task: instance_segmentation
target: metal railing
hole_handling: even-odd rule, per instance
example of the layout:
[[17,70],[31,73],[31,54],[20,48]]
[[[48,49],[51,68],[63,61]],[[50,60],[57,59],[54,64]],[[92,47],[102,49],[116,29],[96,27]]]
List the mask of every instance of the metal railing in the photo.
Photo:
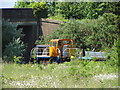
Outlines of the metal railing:
[[49,55],[49,48],[33,48],[31,51],[31,56],[33,55],[37,56],[35,55]]

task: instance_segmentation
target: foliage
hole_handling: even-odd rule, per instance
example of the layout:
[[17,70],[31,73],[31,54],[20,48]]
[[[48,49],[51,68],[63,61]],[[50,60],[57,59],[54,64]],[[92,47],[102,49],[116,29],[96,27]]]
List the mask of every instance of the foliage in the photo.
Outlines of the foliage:
[[47,4],[46,2],[35,2],[32,6],[33,11],[33,15],[38,18],[46,18],[47,16],[47,7],[48,9]]
[[48,6],[46,2],[36,2],[33,0],[20,0],[16,2],[14,6],[16,8],[32,8],[33,10],[33,15],[38,18],[46,18],[48,13],[47,9],[48,11],[48,7],[46,6]]
[[[117,25],[119,21],[119,17],[111,13],[105,13],[103,16],[98,18],[99,19],[93,20],[91,20],[87,23],[92,23],[90,24],[91,26],[91,32],[92,32],[90,36],[87,38],[86,43],[88,46],[93,47],[97,49],[101,49],[103,48],[110,47],[110,49],[113,45],[115,39],[117,39],[119,30],[118,27],[118,25]],[[82,21],[85,22],[86,24],[86,21]]]
[[54,16],[56,13],[56,9],[55,11],[56,7],[55,9],[56,5],[56,2],[51,2],[53,1],[49,2],[48,3],[48,8],[49,6],[48,10],[49,16]]
[[[80,9],[85,7],[82,5],[84,3],[72,2],[63,2],[58,4],[60,11],[60,12],[63,16],[64,17],[68,19],[73,18],[77,19],[81,19],[85,17],[84,16],[82,13],[84,11]],[[80,8],[80,6],[81,6],[81,7]]]
[[67,22],[69,20],[65,19],[62,15],[54,15],[56,16],[51,16],[46,19],[50,19],[55,20]]
[[[36,64],[4,64],[3,71],[2,80],[3,84],[3,88],[21,88],[19,87],[26,88],[114,88],[118,86],[118,70],[116,66],[111,66],[108,61],[98,62],[90,61],[85,63],[87,63],[85,66],[84,63],[86,61],[82,61],[78,59],[75,60],[71,62],[68,62],[60,64],[49,64],[45,66],[44,65]],[[97,84],[94,84],[95,83]]]
[[119,56],[120,52],[119,54],[120,50],[120,46],[119,41],[120,39],[118,39],[114,41],[114,43],[113,47],[108,49],[107,52],[107,54],[108,52],[107,57],[110,57],[108,58],[110,65],[115,66],[115,65],[118,66],[120,65],[119,60]]
[[14,62],[16,63],[20,63],[20,59],[23,57],[20,56],[16,57],[15,55],[14,58]]
[[5,46],[9,44],[8,43],[12,42],[13,38],[16,38],[14,39],[21,37],[21,39],[24,35],[22,33],[22,29],[18,29],[17,31],[17,25],[12,23],[13,22],[9,22],[9,20],[4,20],[3,18],[2,23],[2,52],[4,52]]
[[53,15],[51,16],[55,15],[54,16],[62,14],[64,18],[65,17],[67,19],[73,18],[76,19],[86,19],[84,18],[91,19],[96,19],[100,16],[101,16],[105,13],[113,13],[117,15],[120,15],[118,14],[119,12],[119,6],[120,2],[50,2],[49,5],[49,9],[50,13],[49,14]]
[[16,39],[13,39],[13,41],[9,43],[6,47],[4,51],[3,56],[7,58],[3,58],[6,60],[4,61],[10,62],[14,62],[14,59],[16,63],[16,59],[18,62],[18,58],[15,58],[15,56],[19,57],[17,56],[23,56],[24,50],[25,52],[25,47],[23,43],[20,39],[20,38]]
[[12,23],[12,22],[7,21],[9,20],[4,20],[3,18],[2,23],[2,48],[3,56],[5,61],[10,62],[8,61],[13,62],[14,60],[14,56],[18,56],[16,57],[21,56],[23,56],[23,52],[25,51],[25,48],[23,43],[20,39],[25,35],[23,34],[22,33],[22,29],[17,29],[17,25]]
[[[47,6],[48,6],[48,10],[47,12],[51,18],[51,16],[58,16],[60,15],[61,17],[61,14],[64,18],[68,19],[72,18],[77,19],[86,19],[84,18],[91,19],[96,19],[100,16],[101,16],[105,13],[112,13],[118,15],[119,15],[119,11],[120,7],[119,8],[120,2],[57,2],[49,1],[51,2],[46,2]],[[16,8],[32,8],[32,5],[33,7],[35,3],[39,4],[39,2],[35,2],[32,0],[27,1],[25,0],[20,0],[16,2],[14,6]],[[38,6],[40,5],[35,5]]]
[[31,8],[34,2],[33,0],[17,0],[19,1],[15,2],[14,8]]
[[46,36],[43,36],[41,41],[37,41],[37,44],[48,44],[51,39],[62,39],[60,38],[66,39],[64,38],[73,39],[77,48],[78,47],[85,49],[89,48],[90,50],[95,49],[97,51],[101,50],[102,48],[103,50],[107,47],[111,47],[110,48],[113,46],[114,40],[116,40],[118,36],[119,31],[118,26],[119,21],[119,17],[111,13],[105,13],[105,14],[97,19],[84,19],[80,21],[73,19],[72,19],[67,22],[63,24],[61,24],[61,26],[50,35]]
[[118,6],[120,6],[120,2],[110,2],[108,3],[107,1],[106,6],[106,12],[108,10],[110,12],[116,15],[119,15],[120,11],[120,7]]

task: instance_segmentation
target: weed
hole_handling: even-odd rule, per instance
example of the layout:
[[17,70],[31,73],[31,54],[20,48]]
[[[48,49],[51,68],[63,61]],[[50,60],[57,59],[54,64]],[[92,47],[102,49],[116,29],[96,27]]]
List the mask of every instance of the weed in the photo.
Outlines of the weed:
[[[59,64],[50,64],[46,65],[36,64],[11,64],[3,64],[3,75],[2,80],[3,88],[42,88],[109,88],[118,86],[117,82],[118,84],[117,76],[115,76],[118,72],[117,66],[114,66],[114,67],[109,64],[109,61],[105,61],[101,62],[97,61],[89,61],[89,62],[78,60],[80,59],[76,59],[76,60]],[[116,78],[109,79],[108,76],[110,77],[114,76]],[[102,80],[101,78],[107,78]],[[95,78],[98,77],[100,78]]]

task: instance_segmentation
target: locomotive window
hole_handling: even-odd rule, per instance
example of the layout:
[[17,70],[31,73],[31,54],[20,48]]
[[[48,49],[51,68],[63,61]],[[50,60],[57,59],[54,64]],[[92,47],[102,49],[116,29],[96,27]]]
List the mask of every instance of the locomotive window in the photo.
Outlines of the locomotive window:
[[62,44],[71,44],[71,41],[64,40],[63,42],[62,40]]
[[52,47],[56,47],[56,42],[51,42],[50,46]]
[[62,42],[60,41],[58,41],[58,46],[61,46],[62,44]]

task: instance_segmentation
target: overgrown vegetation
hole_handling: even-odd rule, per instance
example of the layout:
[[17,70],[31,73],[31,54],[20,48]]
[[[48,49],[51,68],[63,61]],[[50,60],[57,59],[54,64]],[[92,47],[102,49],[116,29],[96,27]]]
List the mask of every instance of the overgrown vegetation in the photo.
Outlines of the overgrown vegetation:
[[17,25],[12,23],[7,20],[4,20],[3,18],[2,23],[2,49],[3,55],[2,56],[4,61],[7,62],[14,62],[14,56],[18,56],[16,57],[21,56],[22,57],[25,50],[25,46],[23,42],[20,40],[24,35],[22,32],[22,29],[18,29],[17,31]]
[[21,57],[21,60],[20,61],[24,60],[23,59],[23,54],[25,51],[25,47],[23,43],[20,39],[20,38],[16,39],[12,39],[14,40],[7,45],[3,54],[4,56],[3,57],[5,62],[15,62],[15,58],[13,57]]
[[[32,64],[20,64],[24,50],[24,46],[20,39],[21,36],[22,38],[22,31],[20,30],[16,30],[16,26],[15,26],[11,23],[7,21],[3,21],[3,48],[4,54],[8,60],[9,61],[16,62],[14,63],[4,63],[3,65],[3,69],[2,80],[3,88],[117,88],[119,87],[118,82],[118,71],[120,63],[119,64],[120,48],[120,41],[119,37],[120,33],[119,26],[120,22],[119,11],[119,6],[120,2],[68,2],[70,3],[64,2],[49,2],[47,3],[42,3],[43,6],[48,7],[48,11],[47,11],[49,18],[54,18],[54,19],[66,21],[66,23],[61,24],[60,27],[51,34],[47,36],[40,36],[41,41],[37,40],[35,44],[48,44],[51,39],[62,39],[66,38],[70,39],[74,39],[74,43],[76,44],[76,47],[87,50],[103,51],[106,52],[107,57],[106,61],[87,61],[76,58],[72,59],[71,62],[67,62],[58,64],[37,64],[38,63]],[[23,0],[21,0],[26,2],[24,2],[18,1],[15,5],[16,8],[20,8],[33,7],[35,17],[41,18],[41,5],[38,1],[36,4],[33,0],[25,1],[27,0]]]
[[75,59],[77,60],[72,60],[71,62],[67,62],[59,64],[50,64],[46,65],[34,64],[4,64],[3,71],[3,88],[117,88],[118,86],[118,77],[117,72],[118,74],[118,70],[117,66],[109,64],[109,61],[104,62],[100,62],[90,61],[89,62],[78,60],[80,59]]
[[[101,16],[105,13],[113,13],[117,15],[119,15],[119,11],[120,7],[119,8],[120,2],[107,2],[109,1],[103,2],[56,2],[50,1],[52,2],[47,2],[48,10],[49,17],[50,16],[57,16],[61,15],[65,18],[68,19],[72,18],[77,19],[86,19],[84,18],[91,19],[96,19],[100,16]],[[34,3],[37,3],[34,1],[38,1],[36,0],[19,0],[19,2],[18,0],[14,6],[16,8],[31,8]],[[38,4],[41,2],[37,2]]]
[[76,47],[83,48],[81,49],[85,49],[89,48],[90,50],[95,49],[95,51],[99,51],[100,50],[104,51],[107,48],[111,48],[113,46],[114,40],[116,40],[118,36],[119,32],[118,25],[119,21],[119,17],[114,14],[110,13],[105,13],[105,14],[97,19],[89,19],[79,20],[81,21],[73,19],[72,19],[67,22],[63,24],[61,24],[61,26],[51,34],[46,36],[43,36],[43,41],[38,41],[35,43],[39,44],[43,44],[50,43],[48,42],[52,39],[59,39],[64,38],[64,39],[66,38],[73,39],[76,45]]
[[[3,88],[117,88],[115,89],[119,88],[118,71],[119,70],[118,65],[119,67],[118,56],[118,49],[120,44],[118,44],[118,40],[116,40],[112,49],[114,51],[110,53],[111,58],[107,59],[105,60],[107,61],[96,61],[92,60],[92,61],[87,60],[83,60],[75,58],[73,58],[71,62],[66,62],[59,64],[54,63],[52,64],[36,64],[38,63],[32,64],[19,64],[11,63],[13,64],[6,63],[8,64],[3,64],[2,83]],[[16,61],[19,61],[19,58],[14,57],[16,58]]]

